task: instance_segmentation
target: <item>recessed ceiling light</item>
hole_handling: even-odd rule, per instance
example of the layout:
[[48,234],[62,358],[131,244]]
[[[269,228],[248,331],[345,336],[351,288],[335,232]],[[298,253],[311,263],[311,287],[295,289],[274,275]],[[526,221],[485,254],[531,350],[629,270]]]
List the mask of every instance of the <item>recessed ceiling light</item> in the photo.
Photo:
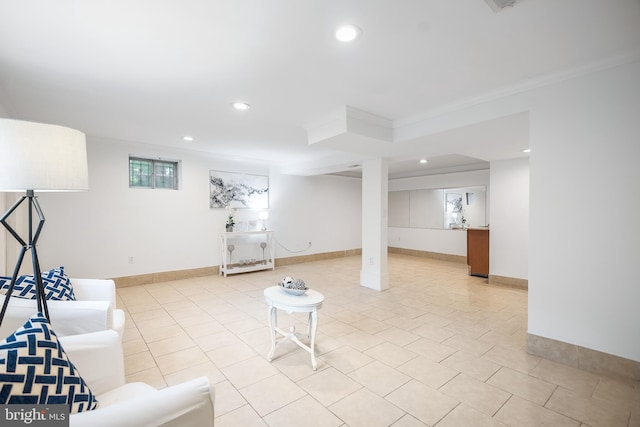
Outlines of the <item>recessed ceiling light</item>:
[[419,163],[420,162],[421,164],[425,164],[429,161],[426,159],[420,159]]
[[358,26],[350,24],[346,25],[343,25],[336,30],[335,35],[336,39],[342,42],[350,42],[355,40],[361,35],[362,31]]
[[524,153],[530,153],[531,149],[530,148],[527,148],[520,150]]
[[189,142],[193,141],[195,139],[191,136],[187,136],[189,135],[183,137],[183,140]]
[[247,110],[251,108],[251,107],[248,103],[242,102],[235,102],[231,105],[237,110]]

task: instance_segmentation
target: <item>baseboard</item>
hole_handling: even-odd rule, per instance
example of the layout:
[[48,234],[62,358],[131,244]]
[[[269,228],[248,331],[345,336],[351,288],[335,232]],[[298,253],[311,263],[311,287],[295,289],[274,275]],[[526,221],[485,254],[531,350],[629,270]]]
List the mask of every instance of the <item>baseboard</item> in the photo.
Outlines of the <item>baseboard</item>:
[[[219,275],[219,266],[211,266],[202,268],[174,271],[162,272],[112,278],[116,284],[116,288],[122,288],[185,279],[214,275]],[[321,253],[315,254],[291,257],[279,258],[275,260],[276,267],[279,266],[289,265],[321,260],[352,256],[361,254],[361,249],[356,249]]]
[[276,267],[280,266],[296,264],[315,261],[338,258],[346,257],[350,256],[361,255],[362,252],[360,248],[348,250],[337,251],[298,256],[281,258],[276,258],[275,263]]
[[112,278],[116,284],[116,288],[121,288],[156,283],[206,276],[213,275],[217,275],[219,272],[218,266],[211,266],[213,267],[208,267],[193,269],[162,272]]
[[488,279],[488,283],[492,285],[511,287],[521,289],[528,290],[528,279],[523,279],[496,275],[490,274]]
[[388,253],[394,253],[413,256],[422,257],[444,261],[460,263],[465,264],[467,263],[467,257],[465,256],[456,255],[441,253],[431,252],[427,251],[393,247],[388,247]]
[[640,381],[640,362],[635,361],[606,353],[528,333],[526,339],[526,349],[528,353],[566,365],[618,380],[627,380]]

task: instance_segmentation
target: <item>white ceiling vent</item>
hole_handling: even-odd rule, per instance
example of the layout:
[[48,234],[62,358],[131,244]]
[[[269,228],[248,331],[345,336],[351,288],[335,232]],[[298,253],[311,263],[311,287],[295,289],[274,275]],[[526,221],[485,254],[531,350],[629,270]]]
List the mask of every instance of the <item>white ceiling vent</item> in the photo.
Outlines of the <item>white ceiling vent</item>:
[[504,9],[509,7],[513,7],[516,3],[519,3],[523,0],[485,0],[487,4],[491,7],[494,12],[498,12]]

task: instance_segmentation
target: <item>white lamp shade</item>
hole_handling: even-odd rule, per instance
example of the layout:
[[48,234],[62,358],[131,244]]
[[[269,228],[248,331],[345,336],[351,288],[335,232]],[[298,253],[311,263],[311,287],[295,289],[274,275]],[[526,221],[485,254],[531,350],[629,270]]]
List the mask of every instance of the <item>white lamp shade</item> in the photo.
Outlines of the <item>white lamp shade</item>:
[[8,119],[0,119],[0,191],[23,191],[27,190],[44,191],[88,191],[88,171],[86,145],[84,133],[70,128],[60,126]]

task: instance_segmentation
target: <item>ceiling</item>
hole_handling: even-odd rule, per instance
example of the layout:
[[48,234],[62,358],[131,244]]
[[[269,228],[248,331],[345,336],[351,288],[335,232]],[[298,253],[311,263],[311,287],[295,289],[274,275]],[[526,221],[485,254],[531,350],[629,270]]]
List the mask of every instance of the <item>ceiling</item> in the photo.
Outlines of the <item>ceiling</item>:
[[[426,120],[441,109],[538,79],[622,55],[635,54],[640,48],[640,0],[525,0],[496,12],[486,0],[334,0],[310,1],[288,0],[131,0],[126,2],[61,0],[0,0],[0,110],[12,118],[64,125],[79,129],[95,140],[108,139],[194,150],[213,156],[294,170],[290,165],[303,165],[307,173],[337,173],[357,175],[361,160],[378,155],[389,159],[390,178],[488,167],[490,161],[521,156],[529,137],[527,112],[446,131],[400,138],[404,126]],[[309,128],[324,117],[347,106],[385,121],[391,133],[388,141],[365,141],[350,133],[323,143],[309,143]],[[332,33],[342,23],[354,23],[362,29],[362,36],[350,44],[338,42]],[[253,107],[247,111],[235,111],[230,104],[244,100]],[[430,158],[426,166],[416,163],[422,157]],[[185,135],[193,136],[193,142],[182,141]]]

